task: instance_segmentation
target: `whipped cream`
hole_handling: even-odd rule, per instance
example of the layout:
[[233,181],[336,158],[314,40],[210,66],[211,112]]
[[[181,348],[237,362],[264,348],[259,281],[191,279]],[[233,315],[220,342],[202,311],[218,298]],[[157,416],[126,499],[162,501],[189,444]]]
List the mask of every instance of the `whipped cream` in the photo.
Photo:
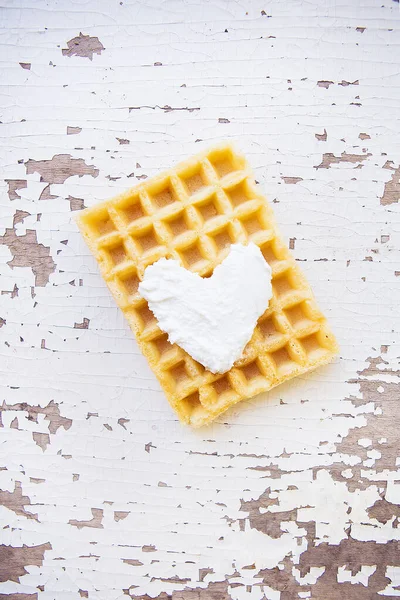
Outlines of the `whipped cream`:
[[147,301],[150,309],[158,321],[160,329],[168,334],[169,342],[177,344],[196,360],[213,373],[222,373],[228,371],[241,356],[246,345],[251,338],[257,321],[267,308],[272,294],[271,269],[257,246],[251,242],[248,246],[237,244],[232,245],[229,254],[223,262],[215,268],[212,276],[204,279],[197,274],[185,269],[175,260],[162,258],[145,270],[143,281],[139,285],[139,292]]

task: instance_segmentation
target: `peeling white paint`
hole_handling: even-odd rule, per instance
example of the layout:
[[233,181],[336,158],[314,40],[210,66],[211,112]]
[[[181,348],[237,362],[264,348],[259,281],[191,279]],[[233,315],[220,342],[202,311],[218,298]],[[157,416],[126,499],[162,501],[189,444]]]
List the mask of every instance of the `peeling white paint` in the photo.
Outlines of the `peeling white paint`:
[[[294,598],[328,597],[329,590],[350,584],[373,585],[375,568],[391,581],[379,595],[399,597],[400,571],[391,549],[400,535],[395,509],[400,503],[398,435],[399,335],[399,203],[381,204],[385,186],[399,166],[398,145],[399,56],[396,45],[400,28],[399,4],[391,0],[354,2],[340,5],[316,2],[216,2],[206,6],[201,1],[115,3],[90,0],[75,10],[26,0],[4,7],[0,16],[0,44],[3,50],[0,239],[12,227],[17,210],[29,213],[13,227],[20,242],[32,230],[57,264],[46,285],[38,286],[25,249],[26,265],[11,268],[12,250],[0,244],[0,341],[2,386],[0,490],[13,495],[19,481],[23,500],[5,495],[0,503],[1,545],[19,548],[52,544],[38,563],[30,564],[16,577],[0,582],[0,594],[35,594],[40,598],[114,600],[132,596],[170,594],[186,600],[187,590],[204,590],[202,600],[211,600],[216,585],[223,600],[281,600],[279,573]],[[236,407],[209,428],[194,432],[178,424],[78,233],[70,198],[89,206],[132,185],[217,140],[230,137],[248,157],[273,206],[281,226],[339,340],[342,352],[336,363]],[[40,172],[27,173],[26,161],[47,161],[62,153],[100,170],[98,176],[73,174],[62,183],[40,182]],[[104,48],[90,57],[61,53],[81,33],[98,39]],[[52,400],[71,425],[52,428],[46,412],[32,413],[32,406],[45,410]],[[341,543],[361,568],[354,575],[347,564],[335,563],[335,552]],[[7,180],[27,181],[11,200]],[[365,548],[377,559],[373,566],[364,562]],[[52,198],[39,200],[49,185]],[[37,514],[37,521],[22,512]]]
[[302,585],[314,585],[318,579],[325,571],[325,567],[311,567],[309,572],[303,577],[301,577],[300,571],[294,567],[292,571],[298,582]]
[[392,597],[396,597],[400,596],[400,590],[395,588],[399,588],[392,582],[399,581],[400,577],[400,567],[387,567],[386,572],[386,576],[392,581],[387,586],[381,593],[382,597],[388,596]]
[[369,578],[376,570],[375,566],[362,565],[360,571],[354,575],[352,575],[352,572],[344,566],[338,568],[338,582],[342,583],[346,582],[350,582],[352,584],[361,584],[365,587],[368,587],[368,582]]
[[372,440],[370,439],[362,438],[357,441],[358,445],[363,446],[361,447],[367,448],[371,446],[372,444]]

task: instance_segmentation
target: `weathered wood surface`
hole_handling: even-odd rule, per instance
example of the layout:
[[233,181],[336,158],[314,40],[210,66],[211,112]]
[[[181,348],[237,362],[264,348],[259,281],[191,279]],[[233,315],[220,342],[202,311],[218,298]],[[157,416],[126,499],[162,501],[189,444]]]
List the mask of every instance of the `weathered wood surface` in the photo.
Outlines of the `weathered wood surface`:
[[[2,405],[0,427],[0,597],[26,599],[71,599],[246,600],[311,598],[318,600],[394,598],[400,596],[399,354],[400,22],[399,3],[391,0],[324,1],[115,1],[56,2],[9,0],[1,10],[1,114],[0,315]],[[341,356],[333,365],[236,408],[210,428],[195,432],[179,426],[104,284],[74,224],[74,211],[102,200],[221,138],[232,138],[247,155],[274,206],[287,241],[307,274],[341,344]]]

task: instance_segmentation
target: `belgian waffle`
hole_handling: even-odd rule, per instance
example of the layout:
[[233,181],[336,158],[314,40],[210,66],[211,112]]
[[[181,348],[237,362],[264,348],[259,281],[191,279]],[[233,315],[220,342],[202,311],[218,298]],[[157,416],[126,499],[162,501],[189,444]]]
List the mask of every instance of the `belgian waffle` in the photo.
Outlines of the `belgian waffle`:
[[[271,207],[257,189],[252,171],[244,158],[229,143],[223,143],[185,161],[166,171],[107,201],[82,211],[78,217],[78,225],[90,249],[97,260],[104,279],[135,334],[138,343],[180,420],[196,427],[209,422],[238,401],[249,398],[330,361],[337,352],[337,343],[315,301],[310,287],[278,232]],[[249,243],[256,243],[272,269],[273,296],[268,309],[257,323],[254,333],[243,354],[230,371],[222,375],[213,374],[191,358],[182,348],[169,343],[167,334],[161,331],[145,300],[138,294],[138,287],[147,266],[164,257],[177,259],[183,267],[208,277],[226,256],[232,243]]]

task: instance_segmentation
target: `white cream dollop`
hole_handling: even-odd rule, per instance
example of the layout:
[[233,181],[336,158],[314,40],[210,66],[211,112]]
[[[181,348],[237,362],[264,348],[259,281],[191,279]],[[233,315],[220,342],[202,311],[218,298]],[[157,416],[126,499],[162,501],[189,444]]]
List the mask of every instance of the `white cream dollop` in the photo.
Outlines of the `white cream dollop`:
[[257,321],[267,308],[272,294],[271,269],[257,246],[252,243],[246,246],[239,244],[232,245],[229,254],[222,263],[215,268],[211,278],[202,278],[197,274],[182,268],[176,260],[162,258],[145,270],[143,281],[139,284],[139,292],[147,301],[150,309],[158,321],[160,329],[168,334],[169,342],[177,344],[196,360],[213,373],[223,373],[229,370],[241,356],[246,345],[251,338]]

